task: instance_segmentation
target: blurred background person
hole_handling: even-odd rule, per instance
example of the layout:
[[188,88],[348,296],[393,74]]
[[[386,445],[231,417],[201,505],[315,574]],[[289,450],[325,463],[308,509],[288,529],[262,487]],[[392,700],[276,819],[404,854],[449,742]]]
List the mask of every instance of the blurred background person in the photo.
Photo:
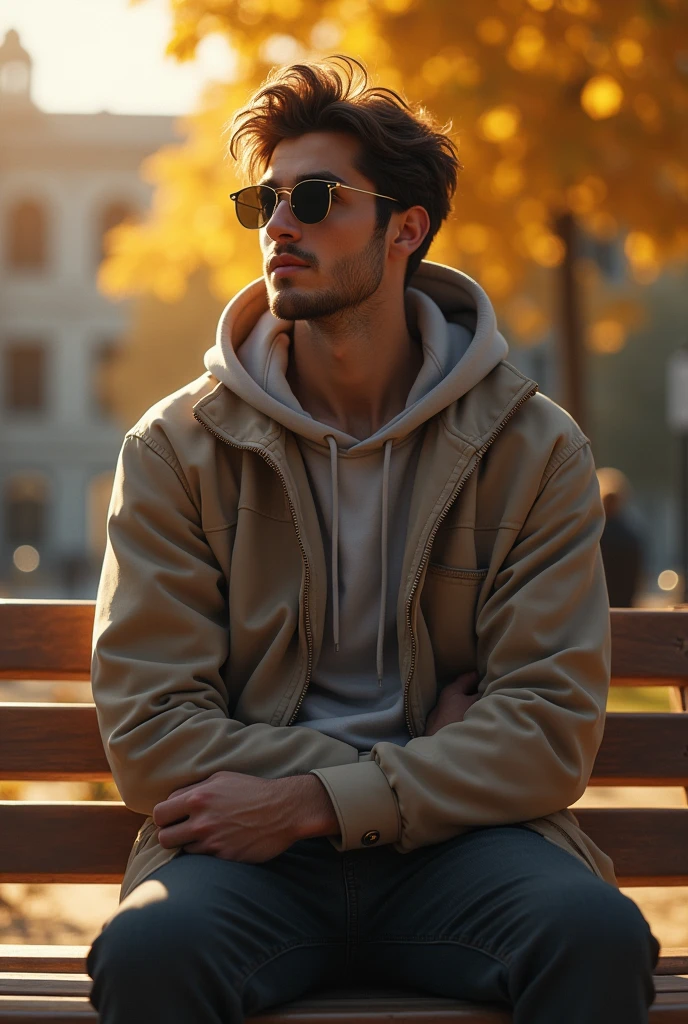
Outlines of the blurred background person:
[[611,607],[630,607],[636,604],[643,578],[645,541],[627,511],[632,489],[629,480],[620,470],[605,466],[597,471],[601,495],[606,515],[606,523],[600,543]]

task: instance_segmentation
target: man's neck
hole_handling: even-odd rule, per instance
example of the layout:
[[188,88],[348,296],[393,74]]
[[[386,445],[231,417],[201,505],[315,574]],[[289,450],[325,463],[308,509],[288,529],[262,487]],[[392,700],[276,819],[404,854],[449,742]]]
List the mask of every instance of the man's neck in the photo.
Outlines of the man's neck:
[[409,391],[423,363],[421,340],[409,332],[403,302],[367,304],[356,309],[347,309],[332,317],[311,321],[295,321],[287,374],[288,383],[303,408],[317,420],[333,426],[361,440],[371,436],[405,407]]

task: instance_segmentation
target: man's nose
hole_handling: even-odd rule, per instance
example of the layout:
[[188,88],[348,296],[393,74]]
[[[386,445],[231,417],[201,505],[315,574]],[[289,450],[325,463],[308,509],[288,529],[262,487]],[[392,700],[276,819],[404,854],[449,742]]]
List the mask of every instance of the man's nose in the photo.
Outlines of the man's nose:
[[301,223],[296,219],[291,210],[288,196],[279,196],[273,213],[265,228],[268,235],[273,241],[288,238],[293,240],[301,237]]

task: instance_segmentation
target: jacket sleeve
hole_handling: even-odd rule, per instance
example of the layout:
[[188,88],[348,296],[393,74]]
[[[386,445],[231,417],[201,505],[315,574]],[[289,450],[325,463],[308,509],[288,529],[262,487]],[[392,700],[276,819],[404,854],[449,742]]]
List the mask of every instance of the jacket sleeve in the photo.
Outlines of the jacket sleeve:
[[126,438],[118,462],[108,516],[108,538],[96,603],[92,671],[92,688],[103,745],[119,792],[129,808],[146,815],[178,788],[201,781],[222,769],[270,778],[304,773],[315,767],[358,761],[358,751],[348,744],[307,728],[258,724],[245,725],[230,717],[222,668],[229,651],[227,583],[202,530],[199,515],[176,459],[156,442],[132,434]]
[[[412,738],[404,747],[381,741],[372,750],[373,763],[315,770],[340,807],[350,807],[351,828],[342,822],[342,837],[350,837],[351,847],[360,846],[361,823],[389,817],[393,802],[399,807],[399,835],[386,838],[401,852],[449,839],[469,828],[527,821],[559,811],[576,801],[585,790],[602,737],[610,673],[609,605],[599,545],[604,519],[592,454],[587,441],[570,454],[547,476],[508,554],[495,573],[493,588],[477,616],[477,655],[481,698],[470,707],[463,721],[447,725],[432,736]],[[362,772],[375,770],[380,773],[377,786],[361,791]]]

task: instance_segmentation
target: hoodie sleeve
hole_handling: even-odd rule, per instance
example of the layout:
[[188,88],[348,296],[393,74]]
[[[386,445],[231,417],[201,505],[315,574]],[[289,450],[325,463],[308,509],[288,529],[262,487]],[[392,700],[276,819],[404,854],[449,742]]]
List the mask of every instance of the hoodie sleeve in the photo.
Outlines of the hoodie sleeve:
[[[609,605],[599,545],[604,519],[592,454],[587,441],[556,464],[544,483],[507,557],[496,573],[493,589],[478,614],[476,625],[481,698],[468,709],[464,721],[447,725],[432,736],[413,738],[403,747],[384,741],[373,746],[372,761],[314,770],[329,790],[340,817],[343,850],[371,844],[362,840],[362,827],[380,832],[374,842],[395,842],[400,853],[446,840],[470,828],[524,822],[562,810],[577,800],[586,788],[602,736],[610,673]],[[391,825],[393,804],[398,807],[400,825],[397,837]]]
[[231,718],[222,670],[228,654],[229,630],[225,580],[201,528],[200,518],[177,460],[151,437],[130,434],[125,441],[118,462],[108,517],[108,538],[96,604],[92,672],[92,688],[104,749],[122,799],[132,810],[148,815],[176,789],[204,780],[222,769],[269,778],[307,773],[313,768],[357,762],[359,752],[348,744],[305,727],[246,724]]

